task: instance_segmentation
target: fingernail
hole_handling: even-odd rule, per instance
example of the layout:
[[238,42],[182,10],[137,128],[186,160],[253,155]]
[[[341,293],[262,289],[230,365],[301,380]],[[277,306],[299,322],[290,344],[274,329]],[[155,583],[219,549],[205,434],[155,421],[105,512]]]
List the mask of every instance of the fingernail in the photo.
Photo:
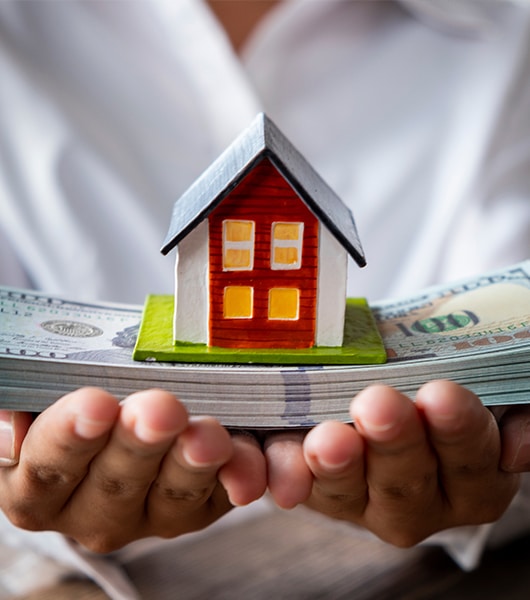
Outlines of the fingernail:
[[11,466],[17,463],[14,458],[14,427],[13,420],[14,416],[13,413],[0,414],[0,466]]
[[218,468],[228,460],[233,451],[232,441],[227,433],[222,431],[216,420],[210,417],[200,416],[194,416],[189,418],[189,425],[185,435],[179,438],[179,442],[176,449],[177,455],[181,457],[189,467],[200,469],[205,469]]
[[202,462],[195,459],[191,456],[187,448],[182,448],[182,456],[186,463],[190,466],[196,468],[209,468],[220,464],[216,461],[204,461]]
[[175,435],[175,432],[171,430],[167,431],[150,428],[143,420],[139,419],[135,422],[134,431],[135,435],[142,441],[149,444],[154,444],[165,441]]
[[338,473],[344,471],[350,464],[353,461],[349,458],[341,462],[336,463],[332,463],[324,459],[320,456],[313,456],[312,458],[319,464],[322,469],[330,473]]
[[381,419],[377,422],[371,419],[366,418],[366,416],[362,414],[356,414],[354,419],[355,427],[363,434],[368,435],[373,441],[385,441],[392,437],[393,437],[395,429],[398,424],[398,420],[392,419],[388,414],[385,418],[382,414],[377,416]]
[[76,434],[81,437],[88,440],[96,439],[108,431],[109,427],[109,423],[106,421],[101,421],[90,419],[82,415],[77,415],[75,421],[74,429]]
[[374,423],[364,418],[362,419],[357,419],[355,424],[360,424],[363,429],[372,433],[381,433],[386,432],[393,428],[396,424],[395,422],[379,423],[381,424]]

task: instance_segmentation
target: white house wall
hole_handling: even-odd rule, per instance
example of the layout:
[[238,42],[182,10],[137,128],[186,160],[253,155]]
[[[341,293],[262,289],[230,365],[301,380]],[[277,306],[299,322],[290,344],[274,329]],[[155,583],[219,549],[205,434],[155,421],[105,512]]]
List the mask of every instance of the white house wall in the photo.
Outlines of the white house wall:
[[194,343],[208,343],[208,322],[209,272],[208,263],[209,259],[208,236],[208,221],[204,220],[178,244],[175,271],[175,302],[174,325],[174,339]]
[[317,299],[316,334],[316,346],[341,346],[343,341],[347,277],[347,252],[326,227],[319,224],[319,259]]

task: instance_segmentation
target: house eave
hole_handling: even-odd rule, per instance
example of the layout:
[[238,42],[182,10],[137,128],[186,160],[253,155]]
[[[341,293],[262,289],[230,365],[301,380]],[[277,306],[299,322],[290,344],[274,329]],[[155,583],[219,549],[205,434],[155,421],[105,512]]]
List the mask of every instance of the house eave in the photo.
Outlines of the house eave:
[[237,172],[231,171],[232,175],[221,187],[211,178],[211,173],[218,173],[227,158],[222,155],[188,190],[175,204],[171,221],[172,225],[176,221],[175,216],[186,204],[188,200],[194,197],[200,199],[203,194],[212,195],[210,202],[196,202],[202,207],[188,219],[183,227],[170,227],[166,237],[160,250],[162,254],[166,255],[201,222],[205,219],[240,182],[252,169],[256,163],[260,161],[266,152],[265,147],[238,168]]
[[165,256],[186,236],[215,209],[218,205],[240,182],[256,163],[265,157],[269,158],[299,197],[337,239],[360,267],[365,266],[366,262],[353,217],[351,212],[298,151],[285,137],[269,118],[263,112],[254,121],[212,164],[175,203],[169,229],[160,251]]

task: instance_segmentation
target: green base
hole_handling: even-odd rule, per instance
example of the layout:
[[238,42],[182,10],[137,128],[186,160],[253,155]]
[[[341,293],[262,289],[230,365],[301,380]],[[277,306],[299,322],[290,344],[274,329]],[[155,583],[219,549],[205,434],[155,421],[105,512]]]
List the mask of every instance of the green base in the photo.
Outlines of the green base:
[[139,361],[152,360],[161,362],[267,364],[305,365],[344,364],[367,364],[384,363],[386,359],[386,352],[370,308],[364,298],[347,299],[343,347],[318,347],[299,349],[240,349],[213,347],[202,344],[195,344],[180,342],[174,343],[172,337],[174,296],[151,295],[146,298],[141,326],[132,358]]

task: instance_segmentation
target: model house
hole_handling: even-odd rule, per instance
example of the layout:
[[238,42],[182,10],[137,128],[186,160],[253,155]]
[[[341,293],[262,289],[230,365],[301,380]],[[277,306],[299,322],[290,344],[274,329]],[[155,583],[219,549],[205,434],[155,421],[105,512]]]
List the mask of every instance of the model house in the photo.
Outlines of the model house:
[[347,259],[350,254],[359,266],[364,266],[365,260],[351,212],[270,120],[262,113],[203,174],[175,204],[168,234],[162,248],[163,255],[176,248],[174,323],[174,343],[199,344],[228,348],[309,348],[315,346],[341,346],[343,341],[346,295]]

